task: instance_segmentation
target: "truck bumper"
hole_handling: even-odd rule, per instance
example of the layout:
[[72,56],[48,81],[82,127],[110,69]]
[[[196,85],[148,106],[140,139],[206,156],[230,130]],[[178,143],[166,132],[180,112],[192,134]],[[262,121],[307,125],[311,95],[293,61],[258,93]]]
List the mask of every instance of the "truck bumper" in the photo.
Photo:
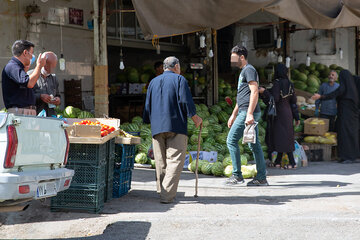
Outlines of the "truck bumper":
[[[11,173],[0,173],[0,203],[9,200],[26,199],[24,198],[39,199],[54,196],[59,192],[68,189],[71,183],[72,178],[74,174],[74,171],[69,169],[63,168],[52,170],[31,171]],[[24,186],[29,191],[24,191],[27,193],[20,193],[20,186]],[[45,185],[50,186],[52,188],[47,191],[43,189]],[[42,191],[41,190],[42,194],[39,194],[40,187]]]

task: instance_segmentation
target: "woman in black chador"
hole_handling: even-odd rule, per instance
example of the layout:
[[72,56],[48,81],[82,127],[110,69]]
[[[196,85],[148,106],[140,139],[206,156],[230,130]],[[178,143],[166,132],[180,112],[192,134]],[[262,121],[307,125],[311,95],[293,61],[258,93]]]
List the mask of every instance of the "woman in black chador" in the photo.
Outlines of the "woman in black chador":
[[359,94],[355,83],[354,78],[351,73],[347,70],[342,70],[339,75],[339,81],[340,85],[338,89],[328,94],[324,95],[315,94],[312,98],[315,100],[320,99],[320,98],[326,100],[326,99],[337,98],[337,109],[338,109],[336,126],[337,128],[338,154],[340,158],[340,162],[345,163],[352,163],[358,158],[360,154],[359,143]]
[[296,96],[294,90],[294,85],[289,80],[287,74],[288,70],[284,64],[278,64],[275,68],[275,72],[274,76],[275,80],[271,89],[267,90],[260,88],[259,91],[264,102],[269,103],[271,95],[274,99],[276,107],[276,117],[267,117],[266,141],[269,157],[271,161],[271,154],[274,150],[278,153],[274,165],[280,169],[283,153],[287,153],[289,160],[289,164],[286,168],[295,168],[296,164],[294,160],[293,151],[295,150],[294,141],[294,135],[293,120],[296,119],[296,124],[300,124],[296,101]]

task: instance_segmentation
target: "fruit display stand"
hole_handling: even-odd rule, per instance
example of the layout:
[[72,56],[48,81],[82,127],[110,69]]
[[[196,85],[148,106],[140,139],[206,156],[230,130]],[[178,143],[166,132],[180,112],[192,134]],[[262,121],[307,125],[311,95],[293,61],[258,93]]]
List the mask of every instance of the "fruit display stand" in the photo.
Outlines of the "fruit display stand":
[[[112,198],[113,184],[113,177],[115,154],[115,138],[119,133],[118,124],[121,122],[117,119],[112,119],[110,122],[109,119],[97,119],[111,125],[117,128],[109,134],[103,137],[99,137],[99,133],[93,130],[100,130],[99,126],[92,125],[84,126],[75,126],[71,125],[67,130],[70,142],[68,161],[66,168],[73,169],[75,173],[69,189],[59,193],[59,194],[51,199],[51,211],[68,210],[80,210],[95,213],[99,212],[104,208],[104,203]],[[69,123],[76,122],[80,119],[72,119]],[[88,133],[96,135],[90,137]],[[82,132],[86,136],[81,136]]]

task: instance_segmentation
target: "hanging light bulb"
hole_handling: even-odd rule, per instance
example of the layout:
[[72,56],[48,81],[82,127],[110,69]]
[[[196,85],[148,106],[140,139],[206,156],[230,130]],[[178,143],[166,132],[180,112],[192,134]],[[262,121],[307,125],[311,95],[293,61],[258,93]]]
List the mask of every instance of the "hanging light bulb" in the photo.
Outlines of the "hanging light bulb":
[[310,54],[307,54],[306,61],[306,66],[310,66],[310,63],[311,59],[309,55]]
[[289,56],[287,57],[286,58],[286,64],[285,64],[287,68],[290,68],[290,62],[291,60]]
[[199,39],[200,39],[200,48],[204,48],[206,46],[205,43],[205,36],[203,35],[201,35]]
[[160,44],[159,43],[156,47],[156,53],[159,55],[161,52],[160,48]]
[[339,50],[340,59],[343,59],[343,51],[340,47]]
[[120,56],[120,61],[119,68],[120,70],[124,70],[125,68],[125,66],[123,60],[123,56],[122,49],[121,47]]
[[279,55],[277,60],[279,63],[283,62],[283,58],[282,55]]
[[59,67],[61,71],[64,71],[66,66],[65,61],[63,54],[64,53],[61,53],[59,61]]
[[124,70],[125,68],[123,60],[121,58],[120,62],[119,67],[120,70]]
[[280,34],[277,39],[277,49],[281,48],[282,40]]
[[210,49],[208,55],[211,59],[213,56],[214,56],[213,51],[214,50]]

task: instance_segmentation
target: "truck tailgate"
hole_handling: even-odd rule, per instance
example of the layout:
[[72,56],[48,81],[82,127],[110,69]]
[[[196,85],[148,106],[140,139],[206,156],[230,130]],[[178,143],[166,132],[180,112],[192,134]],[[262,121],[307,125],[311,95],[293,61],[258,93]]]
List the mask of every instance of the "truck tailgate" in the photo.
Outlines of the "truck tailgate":
[[66,139],[65,132],[62,126],[63,122],[61,120],[53,118],[47,118],[24,116],[15,116],[14,119],[19,119],[20,123],[16,125],[16,130],[18,138],[18,145],[15,163],[15,166],[19,166],[60,163],[63,163],[65,156],[67,143]]

